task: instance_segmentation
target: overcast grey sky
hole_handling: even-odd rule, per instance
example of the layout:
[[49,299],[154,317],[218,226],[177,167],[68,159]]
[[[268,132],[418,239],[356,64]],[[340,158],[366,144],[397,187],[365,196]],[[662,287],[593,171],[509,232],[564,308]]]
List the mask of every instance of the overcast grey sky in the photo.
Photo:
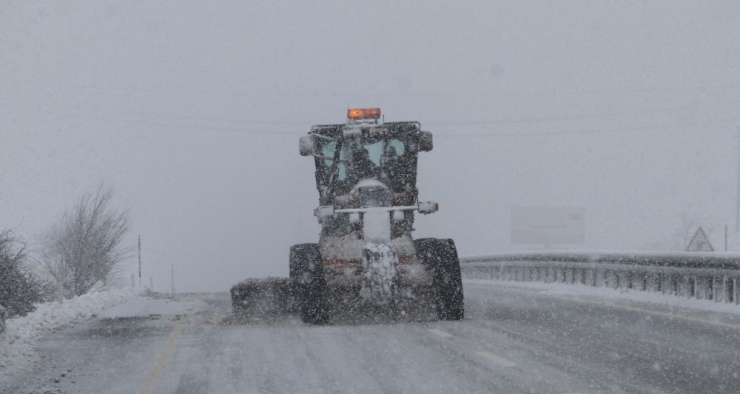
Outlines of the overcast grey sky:
[[441,212],[417,219],[415,236],[454,237],[461,255],[531,248],[510,243],[510,209],[514,206],[573,206],[586,208],[586,243],[569,248],[624,250],[676,247],[674,233],[685,216],[713,229],[710,239],[720,248],[725,223],[734,231],[740,118],[740,1],[339,1],[329,2],[175,1],[4,1],[0,5],[0,224],[33,241],[81,194],[103,181],[117,189],[120,205],[132,208],[131,246],[141,233],[145,278],[154,277],[156,288],[168,290],[170,264],[175,264],[178,291],[223,291],[248,276],[287,276],[288,249],[293,243],[317,241],[319,228],[311,212],[318,202],[311,159],[298,156],[297,140],[312,124],[344,122],[347,107],[380,106],[387,120],[417,120],[435,135],[435,150],[420,157],[419,198],[440,202]]

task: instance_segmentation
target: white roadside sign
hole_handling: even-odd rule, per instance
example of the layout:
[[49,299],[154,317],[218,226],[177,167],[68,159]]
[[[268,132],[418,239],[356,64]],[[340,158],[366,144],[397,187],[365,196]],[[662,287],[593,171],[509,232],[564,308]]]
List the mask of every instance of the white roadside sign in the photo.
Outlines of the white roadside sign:
[[686,247],[685,251],[702,252],[702,251],[707,252],[714,251],[714,249],[706,234],[700,226]]
[[580,244],[585,242],[585,209],[576,207],[512,207],[511,212],[511,243],[564,244]]

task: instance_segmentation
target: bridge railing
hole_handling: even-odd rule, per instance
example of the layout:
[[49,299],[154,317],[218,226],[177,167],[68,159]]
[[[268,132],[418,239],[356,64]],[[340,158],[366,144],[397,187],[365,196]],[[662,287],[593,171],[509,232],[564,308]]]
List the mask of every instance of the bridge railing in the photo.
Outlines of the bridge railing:
[[687,252],[675,253],[648,252],[642,253],[594,252],[519,252],[460,257],[462,276],[467,279],[490,279],[516,281],[579,284],[602,287],[658,292],[668,295],[740,304],[738,286],[740,282],[740,254]]

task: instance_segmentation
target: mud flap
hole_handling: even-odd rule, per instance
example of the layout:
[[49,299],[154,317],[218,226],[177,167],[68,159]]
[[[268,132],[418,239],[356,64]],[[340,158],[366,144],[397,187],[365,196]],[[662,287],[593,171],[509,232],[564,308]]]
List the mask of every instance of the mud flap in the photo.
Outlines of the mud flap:
[[398,290],[398,256],[394,246],[391,244],[382,244],[367,242],[363,248],[363,263],[362,286],[360,292],[361,297],[365,300],[376,305],[385,305],[394,302],[396,298]]

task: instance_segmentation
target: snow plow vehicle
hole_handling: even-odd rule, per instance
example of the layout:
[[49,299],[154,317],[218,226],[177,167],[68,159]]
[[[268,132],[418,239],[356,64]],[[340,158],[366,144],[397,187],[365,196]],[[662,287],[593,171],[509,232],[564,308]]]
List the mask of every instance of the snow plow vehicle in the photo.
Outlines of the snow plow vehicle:
[[389,311],[395,316],[418,303],[431,303],[440,320],[461,320],[464,315],[463,290],[458,256],[454,242],[450,239],[427,238],[414,240],[412,236],[415,212],[430,214],[439,210],[436,202],[419,202],[416,184],[418,153],[433,150],[433,133],[421,130],[420,122],[382,122],[379,108],[348,110],[347,124],[315,125],[299,141],[299,154],[314,157],[316,186],[319,194],[319,206],[313,211],[321,226],[318,243],[297,244],[289,248],[289,279],[246,280],[231,288],[232,303],[235,313],[244,313],[255,307],[260,310],[275,308],[299,313],[303,322],[309,324],[327,324],[332,308],[351,309],[360,304]]

